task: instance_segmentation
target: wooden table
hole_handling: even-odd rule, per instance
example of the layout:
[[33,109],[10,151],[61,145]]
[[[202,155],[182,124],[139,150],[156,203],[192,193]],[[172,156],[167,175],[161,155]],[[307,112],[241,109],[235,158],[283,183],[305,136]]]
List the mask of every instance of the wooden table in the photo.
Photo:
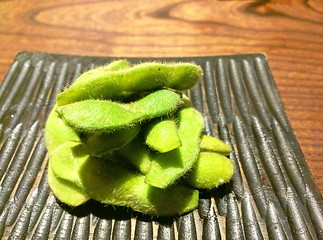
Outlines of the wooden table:
[[22,0],[18,1],[2,0],[0,4],[0,80],[2,80],[16,54],[21,51],[38,51],[67,54],[103,56],[155,57],[178,56],[226,55],[241,53],[266,53],[273,75],[291,123],[315,180],[321,192],[323,192],[323,113],[323,70],[322,66],[323,52],[323,3],[319,0],[300,1],[302,0],[273,1],[189,1],[173,0],[153,1],[147,0],[115,1],[66,0],[50,1]]

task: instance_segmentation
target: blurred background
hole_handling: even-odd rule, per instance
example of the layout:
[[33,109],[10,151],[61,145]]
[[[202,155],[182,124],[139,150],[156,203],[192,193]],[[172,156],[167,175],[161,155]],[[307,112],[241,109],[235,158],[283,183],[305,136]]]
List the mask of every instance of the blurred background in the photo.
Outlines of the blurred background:
[[16,54],[22,51],[30,51],[78,55],[124,57],[163,57],[206,56],[254,53],[262,53],[266,55],[281,97],[296,135],[316,181],[321,191],[323,190],[323,172],[322,168],[323,142],[322,108],[323,90],[322,68],[323,48],[323,4],[321,0],[251,1],[191,1],[173,0],[153,1],[147,0],[115,1],[65,0],[50,1],[22,0],[18,1],[2,0],[0,4],[0,82],[4,77]]

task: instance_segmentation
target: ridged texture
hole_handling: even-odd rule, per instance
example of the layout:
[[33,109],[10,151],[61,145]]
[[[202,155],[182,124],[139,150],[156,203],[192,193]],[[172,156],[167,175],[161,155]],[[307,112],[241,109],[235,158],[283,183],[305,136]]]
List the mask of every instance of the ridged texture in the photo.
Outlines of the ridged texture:
[[[209,57],[174,59],[162,59],[171,61],[178,60],[194,62],[200,65],[204,71],[203,79],[187,93],[194,105],[203,115],[205,123],[205,134],[218,137],[232,147],[231,158],[235,165],[234,175],[231,182],[217,189],[200,193],[199,208],[191,213],[175,218],[152,218],[124,208],[105,206],[93,201],[76,208],[70,208],[56,201],[50,190],[47,180],[47,158],[42,129],[55,100],[56,95],[65,87],[74,82],[81,73],[96,66],[112,61],[112,58],[100,58],[54,55],[38,53],[21,53],[14,60],[0,88],[0,238],[9,239],[156,239],[162,240],[185,239],[323,239],[323,203],[321,194],[317,190],[287,118],[265,57],[261,55],[242,55],[222,57]],[[135,64],[145,59],[130,59]]]

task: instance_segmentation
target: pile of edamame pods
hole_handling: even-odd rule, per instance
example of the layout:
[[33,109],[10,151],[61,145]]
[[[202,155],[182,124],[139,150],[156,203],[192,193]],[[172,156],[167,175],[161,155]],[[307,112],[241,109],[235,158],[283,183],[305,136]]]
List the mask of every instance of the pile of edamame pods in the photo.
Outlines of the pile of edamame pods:
[[199,194],[198,189],[211,189],[231,180],[234,168],[232,161],[227,157],[231,151],[230,147],[218,139],[203,134],[204,124],[202,115],[193,108],[188,98],[180,92],[194,86],[203,74],[199,66],[189,63],[166,63],[148,62],[131,66],[127,60],[118,60],[106,65],[83,73],[74,84],[57,95],[57,103],[48,117],[45,129],[46,144],[49,156],[48,173],[49,184],[55,196],[62,202],[72,206],[78,206],[92,199],[106,204],[129,207],[136,211],[155,216],[172,216],[191,211],[197,207]]

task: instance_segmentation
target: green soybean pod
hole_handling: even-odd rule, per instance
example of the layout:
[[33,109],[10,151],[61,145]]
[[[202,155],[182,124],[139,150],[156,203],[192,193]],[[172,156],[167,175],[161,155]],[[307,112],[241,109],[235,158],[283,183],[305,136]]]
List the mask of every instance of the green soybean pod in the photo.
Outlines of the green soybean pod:
[[84,189],[92,198],[103,203],[108,204],[131,207],[133,209],[142,213],[157,216],[172,216],[188,212],[196,208],[198,203],[198,191],[187,187],[181,184],[178,184],[165,189],[159,189],[149,185],[144,182],[145,177],[113,162],[107,161],[100,161],[100,159],[95,159],[92,161],[87,161],[86,170],[82,174]]
[[[100,72],[105,73],[103,72],[112,71],[117,71],[126,69],[131,67],[130,64],[130,62],[126,60],[115,60],[117,61],[113,61],[107,65],[97,67],[94,69],[89,70],[85,72],[81,75],[82,77],[77,78],[76,81],[77,82],[83,81],[89,78],[90,79],[92,78]],[[78,84],[80,84],[79,82]]]
[[181,91],[193,87],[201,77],[202,71],[199,66],[189,63],[181,63],[165,64],[154,62],[137,64],[130,68],[117,71],[102,70],[102,68],[92,70],[81,75],[74,84],[57,95],[57,103],[60,106],[88,99],[104,99],[121,100],[129,96],[129,92],[134,94],[165,88],[169,88]]
[[211,151],[219,153],[226,156],[230,155],[231,149],[231,147],[230,146],[219,139],[210,136],[204,135],[202,135],[200,146],[201,151]]
[[143,139],[139,136],[138,135],[137,137],[123,147],[113,152],[113,158],[118,159],[126,161],[136,168],[137,170],[143,174],[147,174],[151,166],[151,152],[147,146],[144,143]]
[[105,71],[115,71],[127,69],[131,67],[130,63],[129,61],[124,59],[119,59],[121,60],[117,60],[113,61],[107,65],[103,67]]
[[49,153],[49,154],[59,146],[66,142],[67,141],[71,141],[80,142],[81,140],[79,135],[74,129],[67,125],[65,123],[59,116],[59,115],[56,111],[56,107],[55,105],[48,117],[45,127],[45,136],[46,146]]
[[182,103],[180,95],[172,91],[166,90],[160,90],[149,94],[141,99],[130,103],[119,103],[110,101],[96,100],[87,100],[66,105],[58,108],[58,111],[66,123],[79,131],[88,132],[93,132],[97,131],[106,132],[111,132],[120,129],[127,128],[129,127],[150,119],[170,114],[174,112],[180,105]]
[[171,185],[188,171],[193,165],[197,159],[199,154],[200,137],[204,127],[204,122],[200,113],[195,109],[191,107],[187,107],[179,110],[177,114],[178,122],[178,133],[180,137],[182,145],[178,148],[166,153],[158,153],[152,156],[152,163],[149,171],[146,176],[145,182],[153,186],[160,188],[165,188]]
[[93,199],[106,204],[129,207],[135,210],[146,214],[162,216],[165,215],[175,215],[184,213],[192,210],[196,208],[198,203],[198,191],[183,185],[176,185],[163,190],[150,186],[144,182],[145,177],[131,169],[111,161],[107,161],[100,158],[95,158],[88,156],[78,156],[73,150],[77,143],[71,142],[67,142],[54,152],[51,161],[51,165],[56,176],[75,185],[80,188]]
[[128,128],[123,129],[110,133],[96,133],[88,137],[87,141],[78,148],[79,151],[83,153],[88,154],[92,156],[102,156],[107,153],[114,150],[121,148],[129,143],[139,132],[141,128],[141,125],[136,125]]
[[198,159],[190,172],[185,177],[185,182],[191,186],[195,188],[202,189],[211,189],[223,184],[227,182],[232,178],[234,170],[234,165],[232,161],[228,158],[223,155],[213,152],[200,152]]
[[146,127],[146,143],[150,148],[159,152],[162,153],[168,152],[181,146],[181,141],[177,131],[177,127],[175,121],[171,119],[156,119],[149,123]]
[[79,188],[83,189],[79,177],[79,172],[82,167],[86,162],[91,160],[92,158],[91,156],[80,152],[78,150],[81,144],[76,142],[71,141],[67,141],[56,149],[52,153],[49,159],[49,164],[53,172],[57,178],[67,181],[72,184]]
[[76,207],[81,205],[90,200],[90,197],[82,190],[78,187],[71,183],[60,178],[56,177],[50,165],[49,164],[48,169],[48,182],[50,187],[53,192],[54,196],[62,202],[70,206]]

